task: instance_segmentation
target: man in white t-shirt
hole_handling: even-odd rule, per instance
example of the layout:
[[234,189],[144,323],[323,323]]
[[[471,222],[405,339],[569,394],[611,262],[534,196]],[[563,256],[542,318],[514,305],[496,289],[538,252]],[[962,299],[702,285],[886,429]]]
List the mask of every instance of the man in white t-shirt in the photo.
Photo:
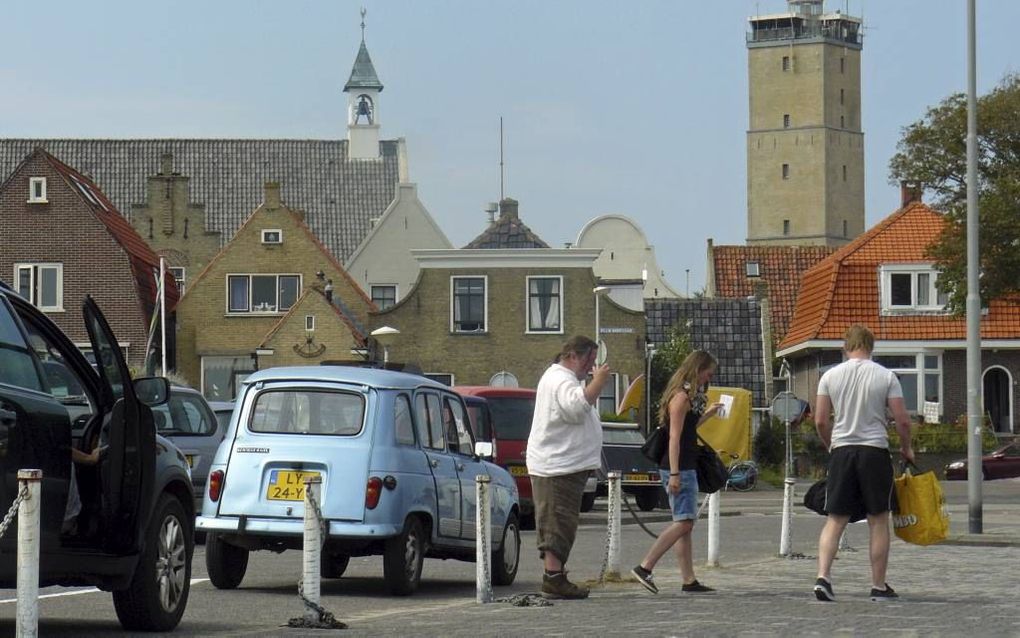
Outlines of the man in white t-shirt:
[[[545,569],[541,593],[548,598],[576,599],[588,597],[588,589],[568,581],[564,567],[575,539],[584,487],[590,472],[601,466],[602,430],[596,402],[610,374],[608,365],[594,366],[599,346],[588,337],[574,336],[564,344],[554,363],[544,373],[536,389],[536,405],[527,447],[527,465],[532,484],[538,547]],[[581,383],[590,371],[593,379],[586,386]]]
[[[911,446],[910,420],[906,410],[901,386],[895,374],[870,359],[874,344],[874,334],[865,326],[853,325],[846,333],[844,348],[847,360],[825,372],[819,381],[815,414],[818,434],[830,452],[825,509],[829,516],[819,538],[818,576],[813,591],[821,601],[835,601],[830,574],[840,537],[852,516],[865,514],[869,525],[869,540],[872,574],[871,600],[883,601],[899,597],[885,581],[890,542],[889,515],[893,500],[893,472],[888,450],[887,407],[895,420],[901,443],[900,452],[902,458],[912,463],[915,457]],[[829,419],[833,411],[835,415],[834,424]]]

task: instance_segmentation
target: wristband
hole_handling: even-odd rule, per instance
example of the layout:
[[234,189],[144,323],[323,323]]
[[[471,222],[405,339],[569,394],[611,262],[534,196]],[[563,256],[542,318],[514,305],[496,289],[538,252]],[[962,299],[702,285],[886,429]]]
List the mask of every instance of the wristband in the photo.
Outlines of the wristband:
[[680,472],[670,472],[669,476],[679,476],[680,474]]

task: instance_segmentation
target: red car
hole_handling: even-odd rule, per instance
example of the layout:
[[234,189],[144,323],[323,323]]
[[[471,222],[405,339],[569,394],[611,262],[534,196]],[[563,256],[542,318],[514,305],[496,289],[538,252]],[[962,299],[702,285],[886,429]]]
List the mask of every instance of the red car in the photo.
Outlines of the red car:
[[[985,480],[1020,477],[1020,441],[1014,441],[1001,447],[982,457],[982,475]],[[945,468],[945,479],[950,480],[966,480],[968,471],[966,458],[948,464]]]
[[[526,529],[533,527],[534,509],[531,484],[526,465],[526,448],[534,412],[536,391],[532,389],[488,386],[455,386],[453,390],[464,396],[476,441],[491,441],[494,445],[494,462],[510,472],[517,484],[522,517],[521,524]],[[482,397],[484,401],[473,401],[471,397]]]

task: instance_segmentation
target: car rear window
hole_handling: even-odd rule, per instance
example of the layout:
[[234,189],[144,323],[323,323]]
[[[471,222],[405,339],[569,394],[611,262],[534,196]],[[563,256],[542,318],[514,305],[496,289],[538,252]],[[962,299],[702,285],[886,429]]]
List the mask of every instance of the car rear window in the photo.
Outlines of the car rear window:
[[497,438],[508,440],[527,440],[529,435],[534,413],[535,403],[534,398],[490,397],[486,397],[489,403],[489,409]]
[[249,427],[251,432],[349,436],[360,433],[363,424],[365,403],[362,395],[354,393],[313,390],[270,390],[260,393],[256,399]]

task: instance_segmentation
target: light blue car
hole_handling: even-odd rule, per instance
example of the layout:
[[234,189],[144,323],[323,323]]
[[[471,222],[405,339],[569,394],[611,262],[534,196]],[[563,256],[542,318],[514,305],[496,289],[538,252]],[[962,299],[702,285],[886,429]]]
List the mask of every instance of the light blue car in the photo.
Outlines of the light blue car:
[[321,477],[321,512],[329,527],[323,553],[322,576],[340,578],[351,556],[382,555],[384,578],[391,593],[408,596],[419,587],[424,557],[476,560],[476,475],[489,475],[491,502],[492,582],[497,585],[511,585],[517,573],[520,547],[518,491],[509,472],[485,459],[491,455],[491,443],[474,443],[462,399],[443,385],[420,376],[383,370],[338,366],[270,368],[247,378],[224,440],[214,457],[196,530],[207,532],[206,561],[211,582],[220,589],[236,588],[244,578],[250,550],[281,550],[302,548],[304,476],[315,473]]

